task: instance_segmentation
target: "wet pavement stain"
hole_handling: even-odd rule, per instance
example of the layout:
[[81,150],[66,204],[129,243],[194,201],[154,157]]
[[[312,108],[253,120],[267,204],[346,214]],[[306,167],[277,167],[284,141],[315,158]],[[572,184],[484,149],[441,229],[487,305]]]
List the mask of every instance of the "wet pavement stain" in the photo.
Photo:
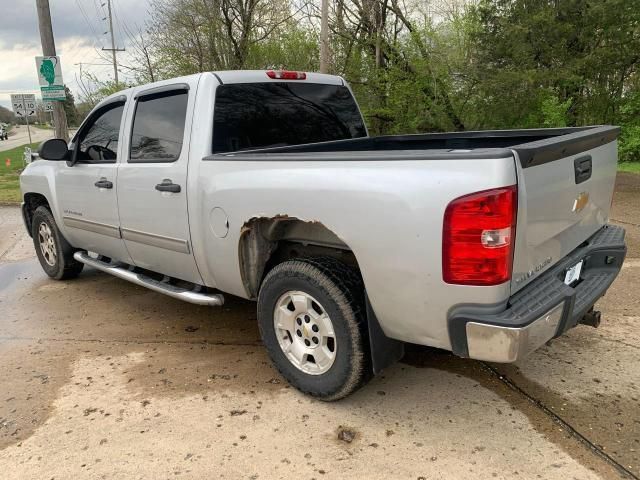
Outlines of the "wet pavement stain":
[[[513,410],[523,413],[528,417],[533,428],[581,464],[605,478],[635,478],[632,473],[627,475],[607,461],[597,457],[567,429],[553,421],[543,410],[535,406],[528,398],[509,386],[490,366],[478,361],[459,358],[448,352],[415,345],[408,345],[402,363],[420,368],[430,368],[444,371],[473,380],[483,387],[493,392],[509,404]],[[510,411],[498,411],[499,415],[511,415]]]
[[640,389],[634,384],[629,386],[638,393],[634,395],[622,395],[614,392],[606,393],[606,380],[587,375],[584,381],[603,386],[603,393],[599,392],[580,393],[578,402],[548,388],[524,376],[518,367],[513,365],[494,365],[490,367],[496,375],[504,375],[517,388],[537,402],[540,408],[548,409],[549,415],[556,416],[574,428],[577,434],[581,436],[601,454],[605,455],[618,464],[630,478],[638,478],[640,461]]

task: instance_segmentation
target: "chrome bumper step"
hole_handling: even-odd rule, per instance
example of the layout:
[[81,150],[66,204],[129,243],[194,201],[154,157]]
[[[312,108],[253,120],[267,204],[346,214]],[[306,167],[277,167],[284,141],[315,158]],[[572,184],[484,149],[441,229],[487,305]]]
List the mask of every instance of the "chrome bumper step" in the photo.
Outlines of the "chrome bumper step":
[[97,269],[133,283],[187,302],[200,305],[219,306],[223,305],[224,301],[224,295],[218,294],[204,293],[186,289],[173,285],[167,282],[159,281],[141,273],[137,273],[128,268],[117,264],[109,263],[103,261],[89,256],[86,252],[79,251],[74,254],[74,258],[78,261]]

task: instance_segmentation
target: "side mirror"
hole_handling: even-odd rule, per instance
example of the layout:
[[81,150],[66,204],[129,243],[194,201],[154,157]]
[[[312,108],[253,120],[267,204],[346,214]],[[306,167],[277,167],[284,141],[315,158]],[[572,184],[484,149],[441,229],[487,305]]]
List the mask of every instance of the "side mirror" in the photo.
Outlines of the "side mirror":
[[55,161],[67,160],[69,157],[69,150],[66,141],[59,139],[49,139],[42,143],[39,148],[38,152],[41,159]]

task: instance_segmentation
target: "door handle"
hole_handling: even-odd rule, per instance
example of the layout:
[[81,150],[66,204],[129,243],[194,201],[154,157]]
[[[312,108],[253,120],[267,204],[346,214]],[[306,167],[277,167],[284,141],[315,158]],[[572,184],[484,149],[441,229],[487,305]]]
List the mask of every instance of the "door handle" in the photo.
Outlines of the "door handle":
[[171,179],[164,179],[163,181],[155,186],[155,189],[162,192],[166,192],[179,193],[181,190],[181,186],[177,184],[174,184]]
[[99,188],[112,189],[113,187],[113,183],[105,178],[102,178],[93,184]]

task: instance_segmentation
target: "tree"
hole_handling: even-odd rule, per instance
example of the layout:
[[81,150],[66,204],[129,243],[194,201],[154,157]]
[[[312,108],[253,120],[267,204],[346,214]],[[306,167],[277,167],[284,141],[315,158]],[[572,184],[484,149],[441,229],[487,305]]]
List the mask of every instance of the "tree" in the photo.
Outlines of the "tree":
[[293,20],[299,10],[291,2],[275,0],[151,0],[152,11],[149,29],[149,39],[154,53],[156,68],[159,77],[167,77],[211,70],[249,68],[253,50],[260,47],[261,43],[278,36],[282,29],[292,25]]
[[0,123],[9,123],[14,121],[14,113],[10,110],[4,107],[0,106]]
[[67,120],[69,126],[78,126],[78,115],[75,104],[75,99],[70,89],[65,85],[65,100],[63,101],[63,105]]
[[[433,0],[331,0],[329,15],[330,72],[343,76],[351,84],[372,134],[378,134],[496,128],[512,128],[617,123],[623,126],[620,150],[622,159],[640,159],[640,74],[640,9],[634,0]],[[127,29],[135,61],[122,67],[132,72],[138,84],[198,72],[231,69],[285,68],[312,71],[319,69],[320,0],[151,0],[151,21],[143,28]],[[84,104],[90,106],[114,90],[113,86],[81,74],[80,81]]]

